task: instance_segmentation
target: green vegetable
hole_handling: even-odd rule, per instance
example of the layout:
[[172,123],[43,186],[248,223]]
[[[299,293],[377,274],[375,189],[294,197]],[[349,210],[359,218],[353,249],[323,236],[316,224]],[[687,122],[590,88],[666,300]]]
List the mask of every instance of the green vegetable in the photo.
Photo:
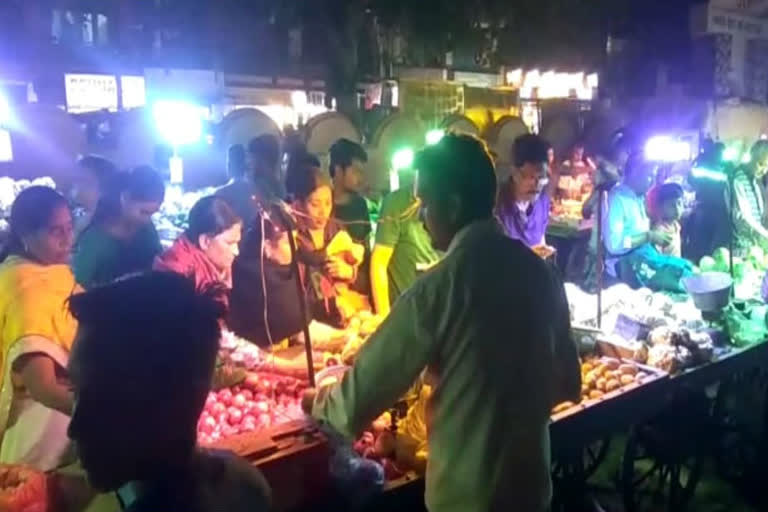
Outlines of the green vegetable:
[[737,261],[737,258],[734,258],[734,277],[736,280],[740,280],[744,277],[746,269],[749,264],[742,261]]
[[699,266],[701,272],[708,272],[713,270],[716,263],[713,257],[705,256],[700,259]]
[[713,256],[716,262],[727,265],[729,264],[730,256],[729,250],[725,247],[721,247],[714,250]]

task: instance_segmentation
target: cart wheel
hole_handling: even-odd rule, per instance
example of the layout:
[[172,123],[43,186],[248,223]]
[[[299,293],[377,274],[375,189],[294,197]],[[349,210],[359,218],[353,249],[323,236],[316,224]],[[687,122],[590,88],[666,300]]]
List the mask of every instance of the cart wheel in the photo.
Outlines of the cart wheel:
[[553,461],[552,470],[552,476],[554,484],[554,495],[551,510],[555,512],[565,512],[573,510],[574,505],[585,497],[586,482],[594,473],[606,457],[610,446],[610,436],[589,445],[575,453],[558,455]]
[[584,450],[584,474],[587,479],[591,477],[606,458],[611,444],[611,437],[607,437],[587,446]]
[[742,403],[752,397],[764,397],[766,392],[766,380],[763,372],[752,372],[745,374],[740,374],[723,381],[719,387],[712,414],[715,431],[715,445],[714,456],[717,472],[720,477],[731,482],[743,481],[758,465],[758,450],[759,442],[753,428],[749,429],[744,410],[751,411],[756,407],[765,407],[765,404]]
[[639,512],[656,509],[665,505],[668,512],[681,512],[692,497],[700,478],[703,457],[694,450],[676,449],[673,439],[661,443],[652,435],[648,435],[651,430],[648,426],[632,431],[627,441],[622,464],[621,487],[626,512]]
[[552,474],[555,479],[563,479],[571,477],[577,473],[585,479],[591,477],[606,457],[610,447],[611,437],[606,437],[591,444],[583,448],[580,461],[578,454],[574,457],[564,456],[555,457],[552,468]]

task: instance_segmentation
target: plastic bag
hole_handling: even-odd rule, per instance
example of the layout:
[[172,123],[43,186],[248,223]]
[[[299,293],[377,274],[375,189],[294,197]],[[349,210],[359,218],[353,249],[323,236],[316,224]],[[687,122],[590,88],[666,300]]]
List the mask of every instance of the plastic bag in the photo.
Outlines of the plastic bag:
[[385,482],[385,475],[383,467],[375,461],[360,457],[354,450],[350,443],[333,429],[326,425],[319,426],[327,437],[332,453],[329,463],[329,472],[332,480],[339,490],[342,496],[346,497],[353,505],[365,503],[371,496],[382,492]]

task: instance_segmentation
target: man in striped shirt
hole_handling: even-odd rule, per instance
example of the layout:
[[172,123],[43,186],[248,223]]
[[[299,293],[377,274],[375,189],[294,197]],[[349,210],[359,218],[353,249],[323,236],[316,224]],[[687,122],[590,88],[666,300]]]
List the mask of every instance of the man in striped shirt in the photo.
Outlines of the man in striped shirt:
[[751,161],[735,170],[733,178],[733,194],[735,198],[734,202],[730,202],[730,193],[726,191],[726,200],[733,209],[733,224],[735,248],[746,249],[754,245],[768,248],[768,230],[764,225],[765,206],[763,186],[761,182],[768,170],[768,141],[760,140],[753,145],[750,153]]

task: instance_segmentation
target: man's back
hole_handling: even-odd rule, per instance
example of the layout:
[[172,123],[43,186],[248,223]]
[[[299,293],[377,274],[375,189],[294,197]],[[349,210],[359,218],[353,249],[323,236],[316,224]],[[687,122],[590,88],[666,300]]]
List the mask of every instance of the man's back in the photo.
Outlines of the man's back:
[[469,232],[432,274],[415,286],[428,328],[434,333],[437,349],[428,367],[440,382],[433,397],[429,436],[430,455],[427,473],[427,502],[432,510],[509,510],[532,511],[545,510],[550,500],[548,421],[554,398],[555,337],[553,307],[557,302],[551,276],[542,261],[519,243],[498,235]]
[[243,221],[247,225],[253,218],[256,214],[256,208],[254,200],[255,188],[249,181],[239,180],[241,181],[233,181],[220,188],[216,191],[216,195],[224,200],[235,212]]
[[546,510],[550,499],[548,419],[552,405],[562,398],[562,387],[578,388],[578,361],[575,347],[570,338],[568,312],[563,291],[541,259],[517,241],[506,238],[494,221],[482,221],[469,225],[456,235],[444,259],[403,294],[380,329],[362,349],[353,369],[315,414],[346,434],[354,433],[378,410],[404,390],[425,365],[437,382],[429,406],[429,450],[426,501],[431,512],[509,510],[534,512]]
[[188,471],[163,481],[155,485],[147,483],[145,494],[127,506],[125,512],[158,512],[162,511],[209,512],[224,510],[228,512],[265,512],[270,509],[271,492],[267,483],[260,471],[245,461],[227,453],[196,453]]

